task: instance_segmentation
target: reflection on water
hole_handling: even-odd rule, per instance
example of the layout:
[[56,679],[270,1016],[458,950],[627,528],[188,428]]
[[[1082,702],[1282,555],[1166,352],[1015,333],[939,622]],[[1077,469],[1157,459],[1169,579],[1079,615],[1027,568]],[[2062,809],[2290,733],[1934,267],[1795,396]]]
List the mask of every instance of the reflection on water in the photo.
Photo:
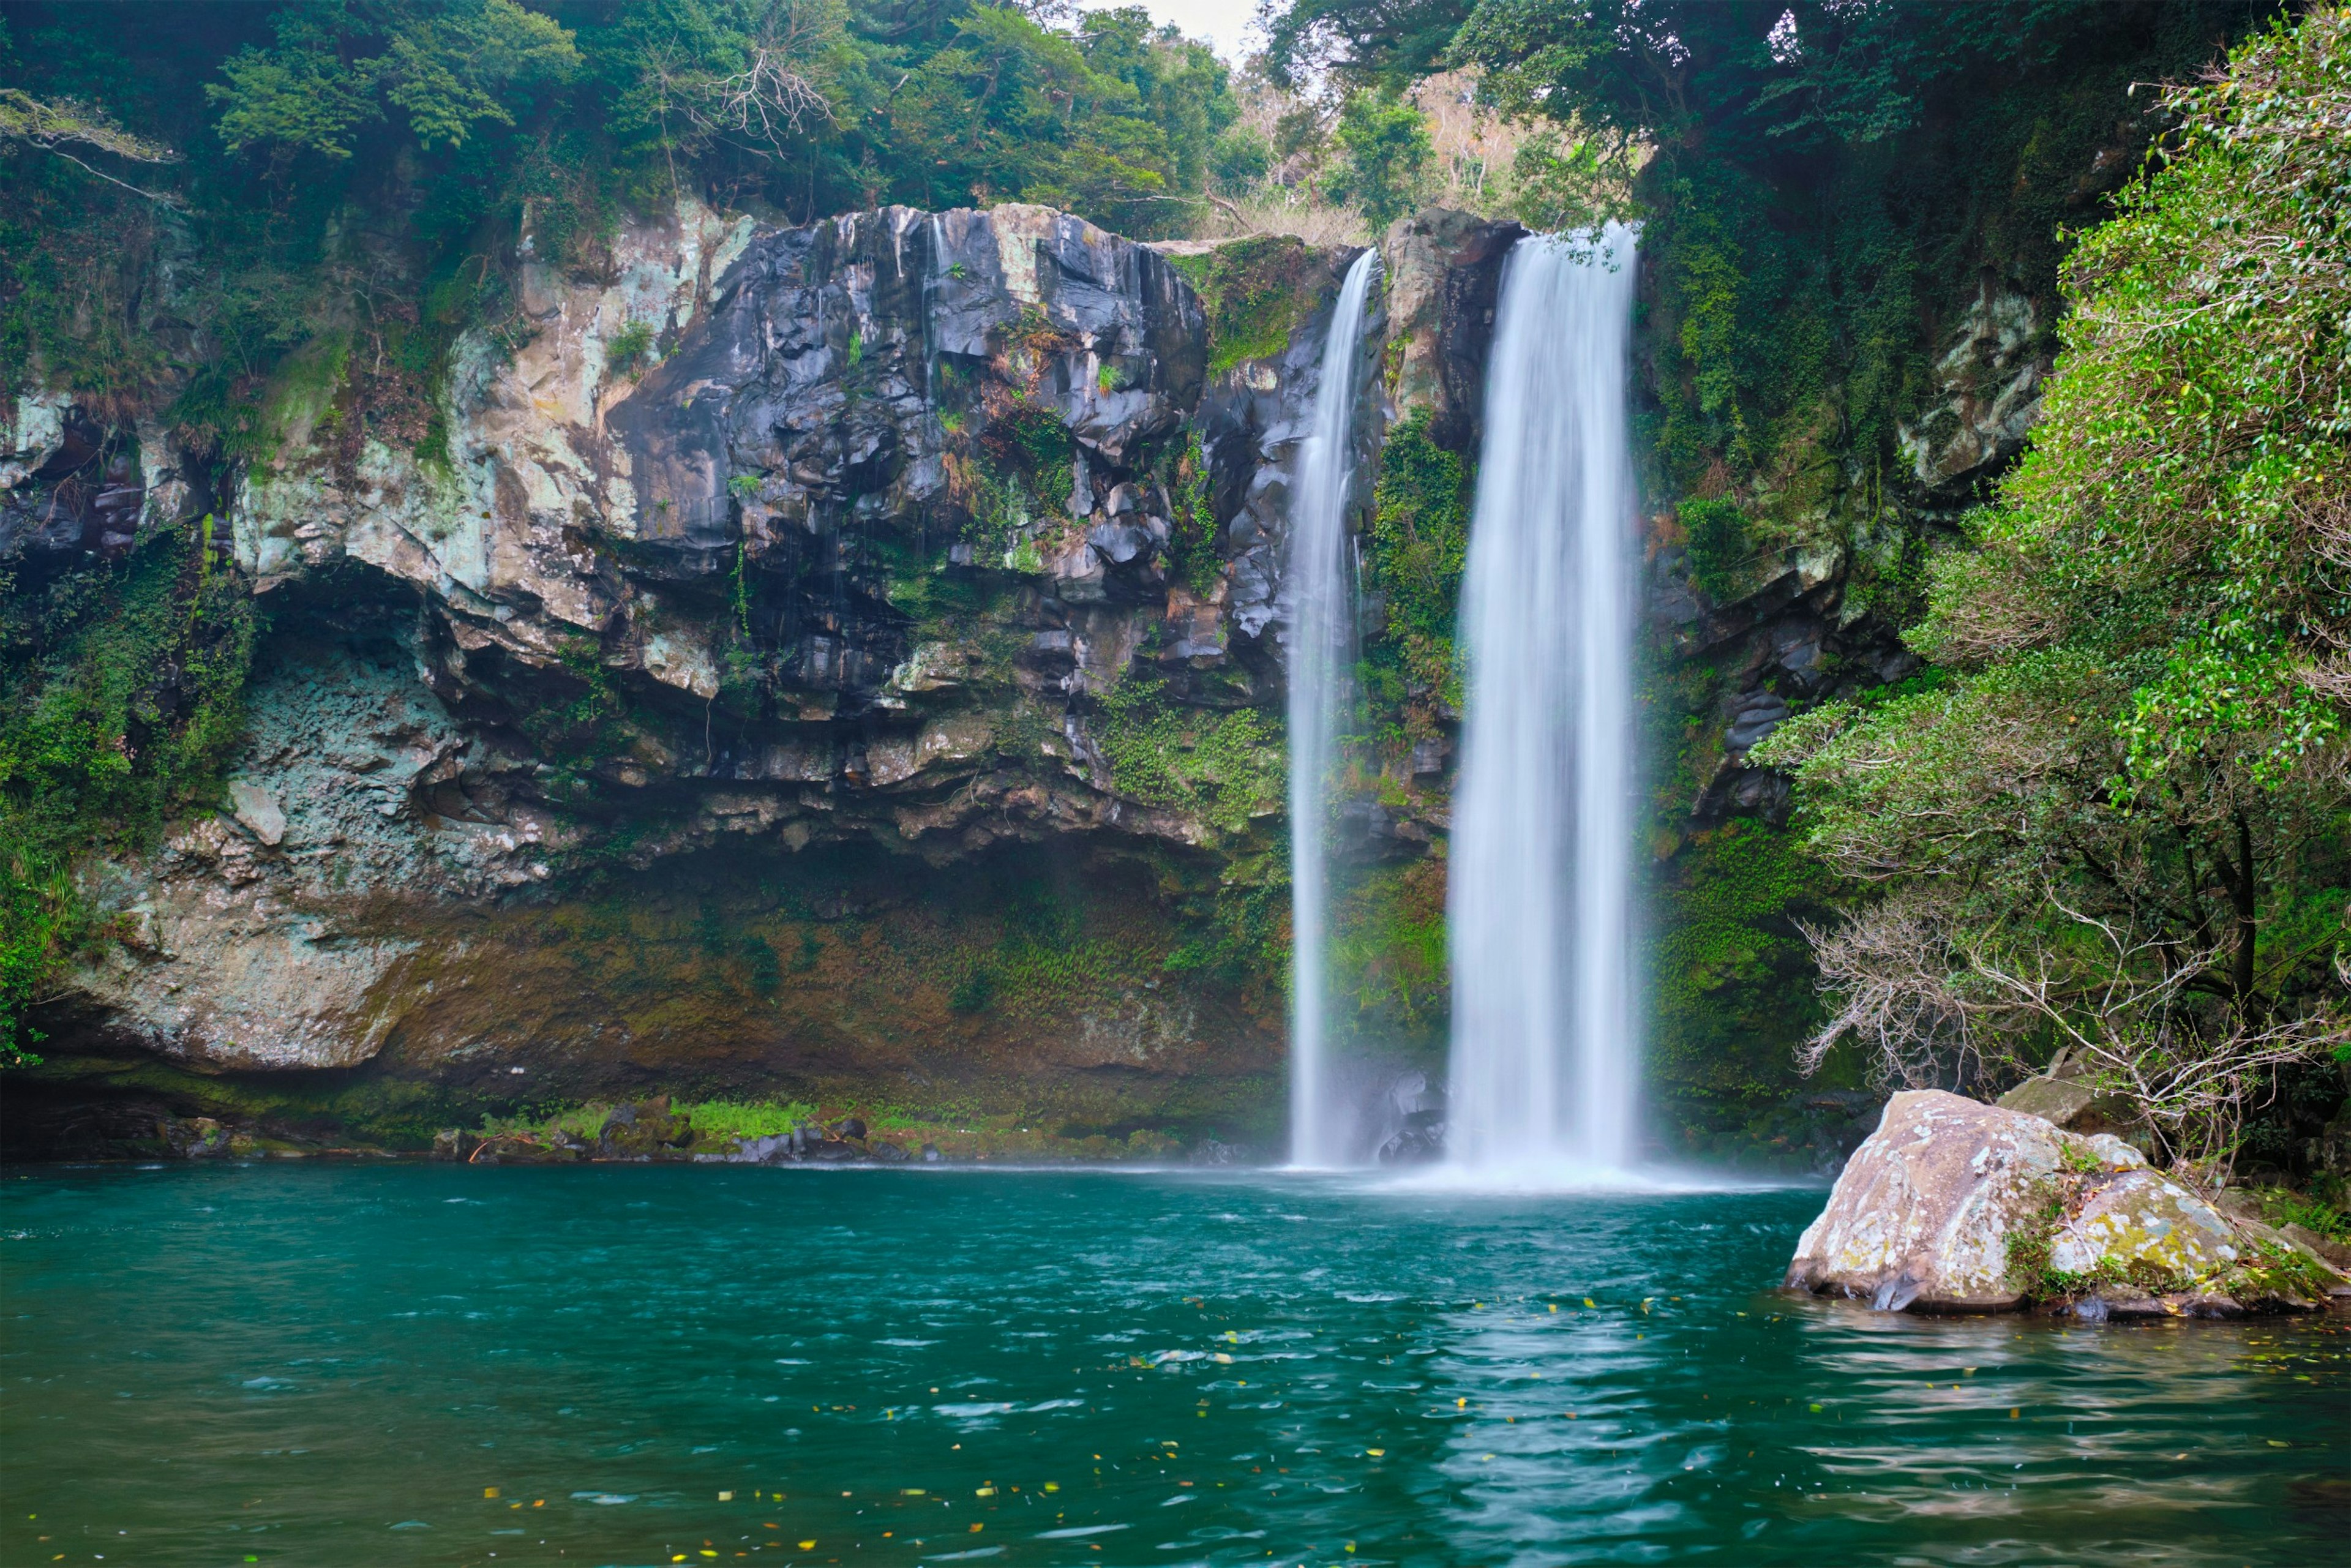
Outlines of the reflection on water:
[[335,1167],[16,1172],[0,1186],[1,1561],[176,1563],[805,1563],[1545,1564],[1617,1562],[2294,1564],[2335,1562],[2350,1522],[2343,1329],[2333,1323],[2063,1327],[2015,1319],[1909,1319],[1770,1293],[1818,1192],[1481,1197],[1362,1181],[1165,1174]]

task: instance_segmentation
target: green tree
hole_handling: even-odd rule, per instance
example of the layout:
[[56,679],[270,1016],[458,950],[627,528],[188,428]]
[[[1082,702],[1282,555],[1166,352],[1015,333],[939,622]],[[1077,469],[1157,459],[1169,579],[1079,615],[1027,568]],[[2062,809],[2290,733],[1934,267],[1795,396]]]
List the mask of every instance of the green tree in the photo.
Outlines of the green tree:
[[206,89],[220,109],[219,133],[232,151],[310,152],[339,160],[352,156],[354,131],[391,108],[402,110],[423,147],[459,146],[483,124],[515,125],[514,101],[567,81],[581,62],[572,34],[549,17],[507,0],[447,0],[443,4],[362,5],[353,0],[281,7],[276,15],[277,42],[270,47],[247,47],[224,62],[224,81]]
[[1252,127],[1236,124],[1219,135],[1210,151],[1210,171],[1217,186],[1225,194],[1237,196],[1249,191],[1270,172],[1275,161],[1273,148],[1266,137]]
[[1435,152],[1425,115],[1412,104],[1394,95],[1368,88],[1349,95],[1332,136],[1343,156],[1328,184],[1333,197],[1358,207],[1375,228],[1383,228],[1411,208],[1423,193]]
[[2334,5],[2262,35],[2234,56],[2227,78],[2165,93],[2179,131],[2112,222],[2086,236],[2064,269],[2074,307],[2032,450],[1972,529],[1976,548],[1940,562],[1913,644],[1954,674],[1938,688],[1872,706],[1829,706],[1790,724],[1757,755],[1796,771],[1810,846],[1834,867],[1883,889],[1882,899],[1813,939],[1840,1008],[1813,1050],[1850,1034],[1867,1041],[1887,1076],[1917,1082],[1979,1060],[2011,1070],[2060,1050],[2146,1108],[2179,1156],[2227,1160],[2247,1101],[2283,1065],[2335,1051],[2351,1060],[2345,882],[2351,873],[2351,11]]

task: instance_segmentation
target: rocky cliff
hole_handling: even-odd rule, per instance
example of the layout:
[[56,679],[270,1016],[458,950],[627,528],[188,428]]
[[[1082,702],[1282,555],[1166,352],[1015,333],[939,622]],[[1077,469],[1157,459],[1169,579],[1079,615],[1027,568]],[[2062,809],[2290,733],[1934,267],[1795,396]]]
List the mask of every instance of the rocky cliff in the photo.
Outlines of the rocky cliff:
[[[1344,253],[1280,238],[1150,248],[1045,208],[869,212],[789,228],[686,202],[619,232],[590,264],[549,264],[527,217],[502,255],[510,306],[461,336],[411,440],[375,416],[364,330],[327,330],[281,365],[259,397],[260,438],[225,463],[155,418],[32,392],[14,403],[0,541],[21,586],[51,591],[176,530],[248,591],[266,622],[219,805],[91,873],[103,937],[41,1015],[49,1062],[11,1085],[10,1137],[23,1149],[138,1146],[162,1117],[210,1113],[311,1135],[420,1145],[449,1121],[659,1092],[813,1100],[1121,1138],[1144,1127],[1270,1143],[1277,1136],[1286,903],[1280,715],[1288,488]],[[1987,287],[1949,336],[1934,401],[1903,434],[1916,476],[1765,499],[1792,520],[1724,560],[1666,507],[1650,520],[1659,885],[1732,890],[1782,924],[1789,893],[1723,864],[1723,845],[1784,810],[1784,789],[1744,752],[1793,707],[1910,669],[1878,606],[1883,584],[2022,438],[2041,367],[2031,303]],[[1444,1027],[1442,847],[1458,689],[1448,641],[1495,300],[1514,225],[1432,211],[1384,237],[1384,303],[1364,348],[1383,364],[1360,418],[1366,649],[1339,944],[1361,1048],[1430,1066]],[[1714,932],[1708,910],[1667,925],[1667,981],[1705,989],[1756,956],[1675,942]],[[1849,1094],[1802,1113],[1805,1143],[1850,1146],[1870,1102]]]
[[1290,457],[1316,386],[1322,320],[1347,256],[1275,241],[1247,256],[1167,256],[1040,207],[926,214],[896,208],[779,230],[684,203],[669,221],[623,230],[596,276],[540,265],[528,227],[515,238],[515,318],[455,344],[431,445],[388,443],[352,418],[352,339],[314,343],[267,390],[267,455],[207,484],[152,423],[124,431],[63,394],[18,399],[0,546],[28,582],[85,568],[199,516],[268,618],[222,809],[182,823],[154,854],[106,863],[99,897],[114,933],[45,1013],[49,1061],[10,1096],[19,1134],[45,1145],[171,1107],[230,1111],[255,1093],[277,1115],[414,1136],[440,1116],[657,1087],[1047,1113],[1082,1131],[1171,1122],[1264,1132],[1279,1061],[1278,915],[1257,893],[1280,878],[1281,559]]

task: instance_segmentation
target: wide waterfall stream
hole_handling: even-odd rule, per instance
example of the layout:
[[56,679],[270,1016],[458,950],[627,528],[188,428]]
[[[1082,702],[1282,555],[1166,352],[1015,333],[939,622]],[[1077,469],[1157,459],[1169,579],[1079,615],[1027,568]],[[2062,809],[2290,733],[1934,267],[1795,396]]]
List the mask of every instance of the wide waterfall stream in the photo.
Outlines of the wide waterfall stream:
[[1629,947],[1633,766],[1631,679],[1635,498],[1626,421],[1627,350],[1635,282],[1633,233],[1614,225],[1597,236],[1521,240],[1507,258],[1485,400],[1485,427],[1460,622],[1468,674],[1463,747],[1449,855],[1448,914],[1453,996],[1448,1159],[1483,1177],[1541,1182],[1619,1180],[1635,1156],[1637,1056]]
[[1407,1568],[1698,1561],[1750,1565],[2129,1563],[2301,1568],[2340,1559],[2346,1501],[2339,1441],[2348,1381],[2336,1321],[2089,1327],[2019,1317],[1919,1319],[1771,1292],[1818,1191],[1544,1197],[1427,1192],[1350,1177],[1230,1172],[271,1164],[267,1166],[18,1169],[0,1183],[0,1437],[12,1507],[0,1521],[0,1562],[165,1568],[669,1563],[1398,1564]]
[[1353,424],[1361,392],[1364,322],[1378,264],[1376,250],[1365,250],[1349,267],[1328,329],[1310,432],[1301,449],[1291,516],[1287,584],[1291,601],[1288,703],[1290,764],[1288,790],[1293,898],[1290,1073],[1291,1161],[1304,1167],[1330,1167],[1349,1162],[1353,1118],[1332,1077],[1327,1006],[1329,877],[1328,816],[1339,723],[1345,709],[1354,648],[1354,581],[1347,529],[1356,458]]

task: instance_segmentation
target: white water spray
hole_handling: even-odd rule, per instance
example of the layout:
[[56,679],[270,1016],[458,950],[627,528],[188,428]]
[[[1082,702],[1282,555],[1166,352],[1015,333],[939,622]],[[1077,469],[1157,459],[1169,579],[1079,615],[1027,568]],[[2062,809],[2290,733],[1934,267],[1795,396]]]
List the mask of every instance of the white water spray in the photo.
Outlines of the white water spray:
[[1362,339],[1371,285],[1379,266],[1375,250],[1365,250],[1346,274],[1325,340],[1311,431],[1299,454],[1285,580],[1291,601],[1288,679],[1289,807],[1291,840],[1293,952],[1290,1050],[1290,1163],[1317,1168],[1349,1163],[1353,1118],[1336,1098],[1331,1071],[1327,1021],[1328,802],[1338,727],[1345,704],[1356,636],[1347,522],[1354,475],[1353,415],[1361,392]]
[[1462,758],[1451,835],[1448,904],[1453,995],[1448,1158],[1468,1172],[1507,1179],[1609,1181],[1634,1159],[1637,1061],[1630,951],[1634,743],[1631,693],[1635,503],[1626,422],[1627,356],[1635,280],[1635,234],[1614,224],[1596,238],[1541,236],[1521,241],[1507,257],[1485,400],[1485,428],[1460,622],[1468,680]]

